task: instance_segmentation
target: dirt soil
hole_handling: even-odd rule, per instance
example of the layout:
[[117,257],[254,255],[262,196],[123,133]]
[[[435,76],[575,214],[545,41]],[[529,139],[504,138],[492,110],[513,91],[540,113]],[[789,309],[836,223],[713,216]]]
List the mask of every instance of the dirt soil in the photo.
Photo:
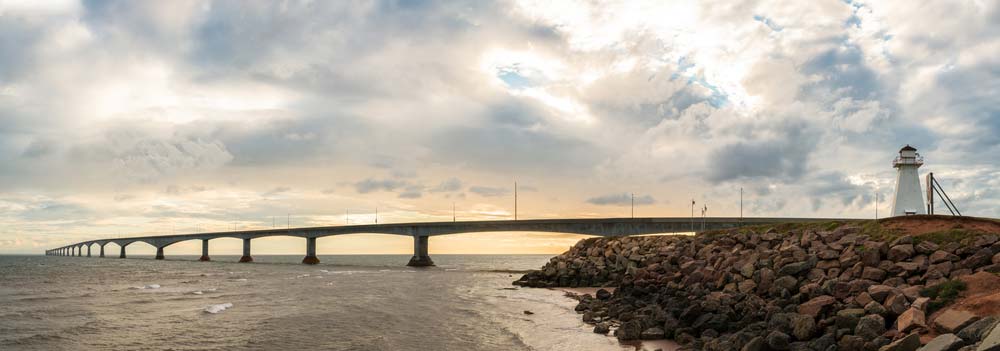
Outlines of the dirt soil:
[[967,284],[967,289],[960,294],[960,298],[950,307],[957,309],[969,311],[979,316],[1000,315],[1000,276],[987,272],[979,272],[974,274],[961,277],[959,279]]
[[934,215],[917,215],[913,216],[906,216],[894,217],[880,220],[880,224],[889,229],[901,230],[910,235],[918,235],[955,229],[962,229],[966,230],[1000,234],[1000,221],[990,219],[973,217],[961,217]]

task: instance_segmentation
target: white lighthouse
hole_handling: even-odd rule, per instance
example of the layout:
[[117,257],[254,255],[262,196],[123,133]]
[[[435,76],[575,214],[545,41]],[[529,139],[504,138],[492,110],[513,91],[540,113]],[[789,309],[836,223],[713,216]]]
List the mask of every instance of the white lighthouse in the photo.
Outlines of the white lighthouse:
[[899,216],[917,214],[926,214],[918,173],[918,169],[923,163],[923,159],[916,151],[917,149],[907,144],[899,151],[899,155],[893,160],[893,167],[897,169],[897,176],[895,192],[892,204],[892,216]]

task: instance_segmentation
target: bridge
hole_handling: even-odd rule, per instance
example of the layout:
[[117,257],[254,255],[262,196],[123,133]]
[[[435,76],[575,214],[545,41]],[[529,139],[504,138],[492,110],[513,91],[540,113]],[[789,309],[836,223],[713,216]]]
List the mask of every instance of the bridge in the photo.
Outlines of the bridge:
[[660,217],[656,218],[612,218],[511,220],[409,223],[333,226],[237,231],[105,239],[80,242],[46,251],[46,255],[82,257],[86,247],[86,257],[91,257],[91,248],[95,245],[100,247],[99,257],[105,257],[105,244],[116,243],[120,249],[119,258],[126,258],[126,246],[136,242],[143,242],[156,247],[156,259],[164,259],[164,248],[176,243],[191,240],[202,240],[202,252],[199,261],[210,261],[209,250],[209,240],[221,238],[235,238],[243,240],[243,254],[238,262],[252,262],[251,240],[264,237],[281,236],[302,237],[306,242],[306,253],[302,264],[318,264],[319,260],[316,255],[316,240],[321,237],[352,234],[384,234],[410,236],[414,238],[414,253],[407,266],[434,266],[433,262],[428,254],[429,236],[484,232],[548,232],[610,237],[708,231],[733,228],[749,225],[801,222],[822,222],[845,219],[811,218],[760,218],[710,217],[703,218],[679,217]]

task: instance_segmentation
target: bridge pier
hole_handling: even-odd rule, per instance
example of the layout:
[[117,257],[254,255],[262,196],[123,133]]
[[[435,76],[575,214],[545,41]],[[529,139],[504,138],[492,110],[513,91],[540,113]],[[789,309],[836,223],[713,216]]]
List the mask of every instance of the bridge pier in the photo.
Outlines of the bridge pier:
[[414,236],[414,253],[407,265],[408,266],[421,267],[434,266],[434,263],[428,255],[428,248],[429,236]]
[[157,260],[161,260],[165,259],[164,252],[164,248],[162,247],[157,247],[157,250],[155,258]]
[[316,237],[306,237],[307,242],[306,255],[302,261],[303,264],[317,264],[321,262],[316,255]]
[[199,261],[210,261],[209,252],[209,240],[207,239],[203,239],[202,242],[202,254],[200,258],[199,257]]
[[98,246],[100,246],[99,258],[103,258],[105,257],[104,246],[106,245],[102,244]]
[[76,256],[78,257],[82,257],[82,247],[77,247],[76,250]]
[[119,258],[123,259],[126,258],[126,246],[128,245],[121,245],[120,248],[120,253]]
[[253,262],[253,259],[251,255],[251,248],[250,243],[251,239],[247,238],[243,239],[243,254],[239,261],[239,262],[244,263],[246,263]]
[[91,245],[87,245],[87,257],[92,257],[91,254]]

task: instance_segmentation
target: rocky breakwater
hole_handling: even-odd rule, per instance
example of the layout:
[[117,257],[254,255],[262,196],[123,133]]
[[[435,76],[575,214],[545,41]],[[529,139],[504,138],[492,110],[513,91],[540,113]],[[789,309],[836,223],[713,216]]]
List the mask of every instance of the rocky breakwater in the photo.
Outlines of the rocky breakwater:
[[692,236],[659,236],[585,239],[549,262],[541,270],[529,272],[513,284],[529,287],[616,287],[612,293],[600,289],[595,296],[581,295],[576,309],[598,334],[612,332],[621,340],[670,338],[692,350],[919,350],[1000,350],[1000,346],[991,346],[989,339],[1000,335],[996,317],[950,308],[965,285],[963,279],[975,277],[995,280],[1000,269],[1000,236],[994,233],[954,231],[924,235],[901,235],[874,223],[853,222],[736,230]]

